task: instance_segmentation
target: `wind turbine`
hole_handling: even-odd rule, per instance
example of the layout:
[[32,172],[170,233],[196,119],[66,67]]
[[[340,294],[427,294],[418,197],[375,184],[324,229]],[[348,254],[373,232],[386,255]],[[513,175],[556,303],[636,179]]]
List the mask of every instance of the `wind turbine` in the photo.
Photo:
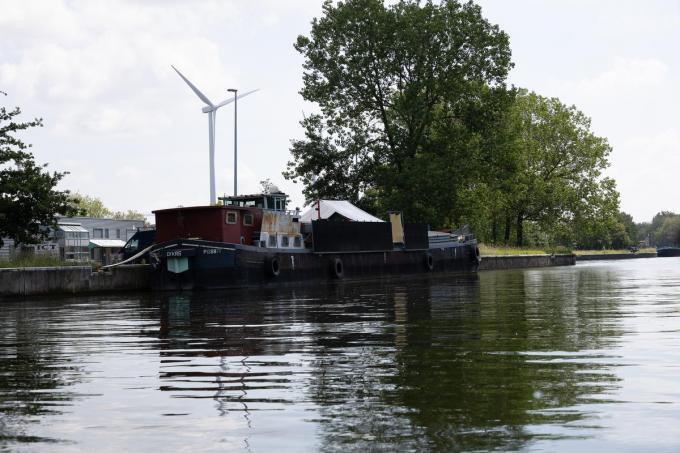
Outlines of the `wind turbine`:
[[[213,205],[216,203],[215,174],[214,161],[215,127],[216,112],[220,108],[257,91],[259,89],[252,90],[243,94],[229,98],[215,105],[194,85],[178,70],[173,66],[171,66],[177,73],[187,84],[192,90],[206,105],[202,110],[203,113],[208,113],[209,127],[209,151],[210,173],[210,204]],[[236,155],[235,153],[234,167],[234,177],[236,180]]]

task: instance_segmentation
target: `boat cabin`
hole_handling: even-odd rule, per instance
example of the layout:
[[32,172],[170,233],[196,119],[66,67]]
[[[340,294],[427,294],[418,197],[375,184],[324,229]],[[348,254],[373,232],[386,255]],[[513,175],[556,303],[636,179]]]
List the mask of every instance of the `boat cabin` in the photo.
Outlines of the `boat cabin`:
[[215,242],[248,245],[269,248],[298,249],[305,248],[300,229],[299,212],[286,211],[287,197],[286,193],[274,193],[221,197],[222,204],[211,206],[181,207],[154,211],[156,222],[156,243],[179,239],[198,239]]

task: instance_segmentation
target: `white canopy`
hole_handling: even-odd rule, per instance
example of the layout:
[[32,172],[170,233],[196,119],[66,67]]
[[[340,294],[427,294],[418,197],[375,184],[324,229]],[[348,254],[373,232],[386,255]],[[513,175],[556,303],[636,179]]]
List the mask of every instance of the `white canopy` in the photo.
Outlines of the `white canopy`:
[[107,248],[121,248],[125,246],[125,241],[117,239],[90,239],[90,246],[94,247]]
[[[320,214],[321,219],[327,219],[336,214],[340,215],[351,221],[376,222],[382,222],[384,221],[362,210],[345,200],[320,200],[321,209]],[[317,205],[316,201],[310,208],[301,215],[300,222],[308,223],[318,218]]]

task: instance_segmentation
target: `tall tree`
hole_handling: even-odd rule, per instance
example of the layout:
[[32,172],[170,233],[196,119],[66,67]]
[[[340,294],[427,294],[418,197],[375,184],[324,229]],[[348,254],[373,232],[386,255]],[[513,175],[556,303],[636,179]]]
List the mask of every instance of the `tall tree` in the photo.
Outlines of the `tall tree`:
[[529,221],[537,222],[544,231],[553,231],[559,234],[601,227],[608,228],[608,222],[616,222],[618,213],[618,194],[613,180],[602,176],[602,171],[609,165],[608,158],[611,148],[606,139],[594,135],[590,129],[590,119],[573,106],[566,106],[555,98],[546,98],[522,89],[515,100],[515,113],[517,140],[516,171],[512,176],[512,189],[507,195],[509,215],[515,223],[516,245],[523,245],[524,239],[523,234],[524,222]]
[[294,47],[304,56],[302,98],[317,103],[321,111],[301,121],[306,139],[293,141],[291,149],[292,157],[284,176],[304,182],[306,198],[325,197],[346,198],[356,203],[363,196],[362,206],[373,205],[374,209],[399,209],[437,224],[453,220],[463,199],[461,195],[484,161],[487,151],[485,133],[512,96],[505,88],[504,81],[511,66],[508,36],[482,17],[481,8],[471,2],[462,4],[454,0],[430,1],[401,0],[386,6],[382,0],[349,0],[335,4],[328,0],[323,5],[323,17],[313,20],[310,36],[299,36]]
[[35,163],[33,154],[28,151],[31,146],[24,143],[16,134],[27,129],[42,126],[42,119],[25,122],[15,122],[15,118],[21,113],[19,107],[9,110],[4,106],[0,106],[0,246],[3,237],[10,238],[19,243],[37,243],[47,235],[46,227],[56,223],[56,214],[73,215],[78,214],[78,208],[69,203],[69,192],[56,190],[57,183],[68,173],[58,172],[50,172],[46,170],[47,164],[40,165]]
[[113,212],[106,207],[101,199],[94,197],[77,193],[71,195],[70,199],[73,206],[77,206],[80,209],[83,216],[99,218],[108,218],[113,216]]

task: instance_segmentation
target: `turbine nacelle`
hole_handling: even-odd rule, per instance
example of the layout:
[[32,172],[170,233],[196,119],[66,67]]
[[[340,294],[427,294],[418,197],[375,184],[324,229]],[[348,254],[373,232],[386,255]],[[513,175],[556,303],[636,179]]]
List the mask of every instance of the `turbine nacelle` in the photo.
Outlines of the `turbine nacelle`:
[[[223,101],[216,105],[211,105],[203,107],[202,110],[203,113],[208,113],[212,111],[215,111],[220,108],[224,106],[234,102],[234,97],[232,97]],[[236,99],[238,100],[246,96],[255,92],[259,91],[259,89],[255,89],[237,96]]]

